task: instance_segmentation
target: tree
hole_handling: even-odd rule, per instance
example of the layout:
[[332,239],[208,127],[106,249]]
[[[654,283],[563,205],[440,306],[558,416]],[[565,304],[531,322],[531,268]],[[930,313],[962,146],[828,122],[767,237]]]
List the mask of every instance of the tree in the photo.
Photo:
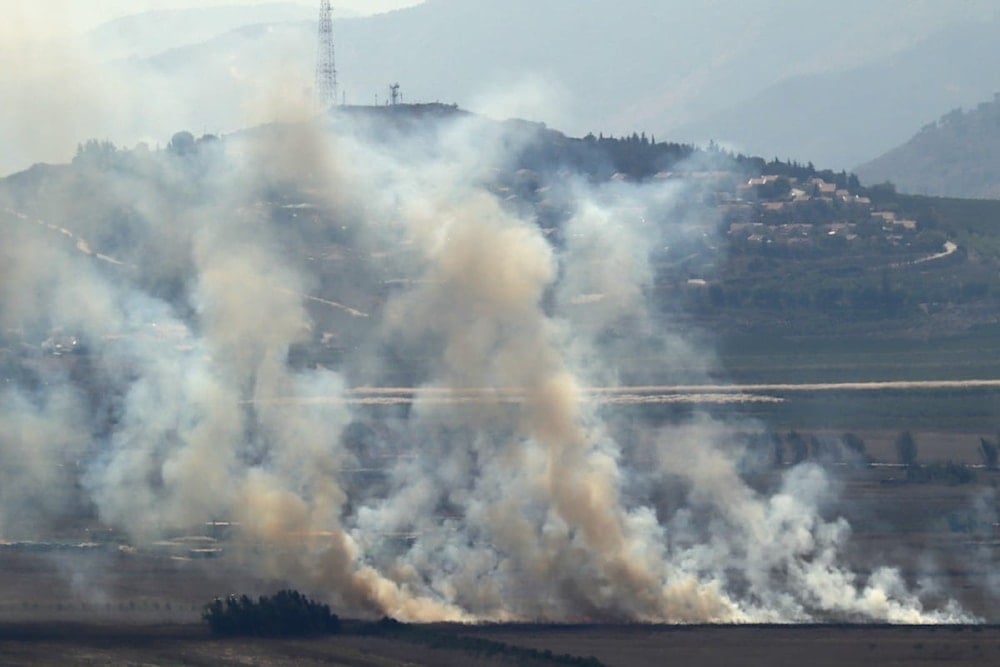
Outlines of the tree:
[[911,431],[902,431],[895,441],[895,445],[899,462],[904,465],[909,466],[915,466],[917,461],[918,452],[916,443]]
[[1000,448],[998,448],[998,444],[990,441],[985,438],[981,438],[980,445],[980,454],[986,467],[990,469],[996,469],[998,465],[998,459],[1000,459]]
[[810,435],[808,442],[813,459],[825,464],[838,464],[843,462],[843,453],[841,448],[835,440],[829,439],[815,435]]
[[866,445],[863,439],[854,433],[850,432],[843,434],[841,439],[845,448],[850,451],[857,461],[862,462],[867,461]]
[[779,434],[773,434],[772,438],[773,450],[773,460],[775,467],[780,467],[784,464],[785,452],[784,444]]
[[312,601],[297,591],[283,590],[270,597],[261,596],[256,603],[246,595],[229,597],[224,600],[216,599],[204,607],[202,617],[208,624],[213,634],[227,636],[305,636],[336,633],[340,630],[339,618],[331,612],[329,606]]
[[808,446],[806,440],[798,432],[793,430],[788,433],[786,437],[788,443],[792,451],[792,461],[793,465],[798,464],[804,461],[808,458]]
[[118,156],[118,149],[111,141],[100,141],[95,139],[91,139],[82,144],[78,144],[76,153],[73,159],[73,164],[92,165],[102,169],[105,169],[114,165]]
[[168,151],[179,156],[188,155],[194,153],[196,148],[195,138],[190,132],[184,131],[174,133],[167,148]]

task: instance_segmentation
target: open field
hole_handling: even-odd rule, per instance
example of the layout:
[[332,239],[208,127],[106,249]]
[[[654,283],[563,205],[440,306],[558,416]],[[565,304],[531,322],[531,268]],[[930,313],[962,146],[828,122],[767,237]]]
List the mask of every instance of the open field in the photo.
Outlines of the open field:
[[1000,331],[994,326],[984,326],[959,335],[929,338],[880,337],[876,335],[858,336],[838,336],[832,331],[825,336],[789,337],[778,335],[730,335],[720,342],[718,354],[719,364],[726,377],[738,383],[770,383],[849,382],[911,380],[947,380],[990,379],[1000,377]]
[[[667,664],[703,667],[736,665],[778,667],[808,664],[818,667],[868,664],[891,665],[902,667],[932,665],[980,666],[1000,662],[1000,626],[893,627],[883,626],[590,626],[434,626],[428,630],[442,639],[438,647],[397,639],[348,635],[314,639],[214,639],[198,625],[115,626],[111,625],[34,623],[0,625],[0,660],[7,665],[338,665],[361,667],[500,665],[540,665],[572,664],[571,657],[594,658],[605,666],[656,667]],[[451,645],[454,637],[490,640],[494,655]],[[518,648],[536,649],[538,658],[515,657]],[[564,659],[547,658],[546,650]]]
[[656,626],[596,626],[559,629],[533,626],[522,628],[475,629],[475,634],[512,644],[549,649],[556,653],[572,649],[577,654],[592,655],[606,664],[634,667],[657,667],[670,664],[703,667],[724,667],[732,665],[776,667],[810,665],[817,667],[852,665],[985,665],[1000,662],[1000,628],[928,627],[840,626],[833,627],[801,626],[704,626],[682,627]]
[[758,420],[773,430],[782,431],[791,429],[848,432],[920,431],[929,434],[962,434],[975,448],[979,437],[994,437],[1000,429],[1000,388],[971,387],[946,389],[908,389],[772,392],[783,401],[777,402],[749,402],[725,407],[727,411],[713,410],[722,418],[744,417]]

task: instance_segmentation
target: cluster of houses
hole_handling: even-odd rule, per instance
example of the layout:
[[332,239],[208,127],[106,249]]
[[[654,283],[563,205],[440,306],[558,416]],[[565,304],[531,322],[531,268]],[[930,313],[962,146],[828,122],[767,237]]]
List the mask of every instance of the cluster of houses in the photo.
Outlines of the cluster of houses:
[[878,237],[891,245],[902,246],[918,231],[918,221],[901,217],[892,211],[879,210],[867,196],[861,196],[815,176],[801,182],[796,178],[777,175],[764,175],[742,181],[730,190],[718,193],[720,208],[728,225],[726,231],[730,239],[747,243],[781,246],[810,246],[821,242],[824,237],[848,243],[864,238]]

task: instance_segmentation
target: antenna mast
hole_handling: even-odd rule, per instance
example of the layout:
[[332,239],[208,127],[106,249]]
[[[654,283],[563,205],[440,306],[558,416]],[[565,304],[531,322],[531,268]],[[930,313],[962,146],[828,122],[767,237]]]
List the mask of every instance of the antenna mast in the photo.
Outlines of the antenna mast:
[[337,103],[338,96],[337,72],[335,64],[335,55],[332,20],[332,9],[330,0],[321,0],[318,33],[318,51],[316,69],[316,88],[319,104],[323,110],[327,110]]

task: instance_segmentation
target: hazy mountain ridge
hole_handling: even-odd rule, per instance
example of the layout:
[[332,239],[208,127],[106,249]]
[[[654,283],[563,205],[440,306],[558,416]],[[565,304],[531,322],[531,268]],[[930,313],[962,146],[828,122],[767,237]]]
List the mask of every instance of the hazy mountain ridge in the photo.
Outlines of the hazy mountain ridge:
[[926,125],[908,141],[872,161],[857,167],[858,175],[868,182],[891,181],[903,191],[922,194],[970,198],[1000,198],[1000,93],[996,93],[992,102],[984,102],[967,111],[956,109],[943,116],[939,120]]
[[[806,7],[782,0],[761,4],[720,1],[701,12],[682,11],[677,2],[589,0],[583,12],[579,3],[564,0],[467,3],[455,0],[434,0],[414,7],[372,17],[334,20],[341,91],[349,103],[369,104],[386,96],[388,84],[399,81],[406,101],[451,102],[500,117],[516,115],[549,122],[577,135],[599,131],[621,133],[639,129],[688,141],[718,140],[754,154],[772,150],[782,157],[805,158],[842,168],[871,157],[872,146],[890,147],[906,135],[879,145],[887,124],[879,87],[861,93],[852,77],[830,72],[853,66],[896,67],[899,80],[920,81],[927,61],[940,60],[938,52],[923,59],[886,60],[920,40],[954,24],[958,40],[972,20],[997,12],[969,2],[961,14],[932,3],[908,3],[903,14],[895,3],[848,2],[836,7]],[[315,17],[303,7],[301,20],[253,21],[273,24],[272,32],[248,31],[242,27],[178,44],[130,64],[128,77],[141,81],[149,66],[182,104],[173,126],[199,126],[227,130],[268,119],[246,113],[266,91],[293,87],[300,96],[310,87],[315,53]],[[910,97],[914,127],[943,111],[936,100]],[[805,101],[788,105],[789,95],[759,92],[812,80],[812,74],[821,78],[798,97]],[[817,118],[816,131],[795,129],[807,117]],[[890,110],[892,129],[907,126]],[[983,62],[991,50],[962,61]],[[224,90],[227,94],[208,97],[201,90]],[[971,89],[971,99],[981,99],[985,93]],[[948,97],[945,110],[960,103]],[[729,107],[734,111],[719,116],[717,110]]]
[[680,135],[701,139],[713,138],[748,152],[814,160],[838,168],[849,168],[901,143],[928,120],[956,107],[972,105],[1000,89],[1000,72],[981,64],[1000,60],[1000,20],[973,25],[948,28],[903,51],[854,68],[794,77],[771,86],[739,104],[680,129]]
[[245,25],[315,20],[316,9],[302,3],[274,2],[257,5],[214,6],[186,9],[149,11],[125,16],[102,24],[87,32],[85,37],[99,55],[105,58],[137,57],[144,58],[166,51],[198,44]]

